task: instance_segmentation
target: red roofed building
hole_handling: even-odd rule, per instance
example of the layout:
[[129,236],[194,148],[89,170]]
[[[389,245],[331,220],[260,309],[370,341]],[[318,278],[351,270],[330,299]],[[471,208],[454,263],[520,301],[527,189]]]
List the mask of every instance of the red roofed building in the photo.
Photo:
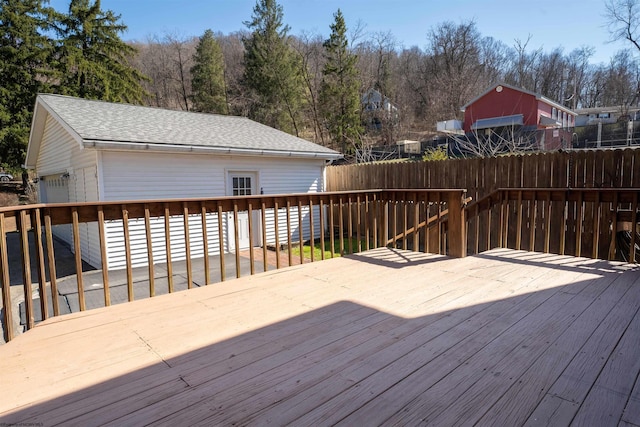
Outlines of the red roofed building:
[[501,128],[509,128],[516,129],[520,132],[535,132],[539,150],[553,150],[570,146],[572,133],[572,129],[575,125],[576,113],[554,101],[534,92],[504,84],[495,84],[463,107],[464,119],[462,127],[465,134],[475,136],[483,135]]

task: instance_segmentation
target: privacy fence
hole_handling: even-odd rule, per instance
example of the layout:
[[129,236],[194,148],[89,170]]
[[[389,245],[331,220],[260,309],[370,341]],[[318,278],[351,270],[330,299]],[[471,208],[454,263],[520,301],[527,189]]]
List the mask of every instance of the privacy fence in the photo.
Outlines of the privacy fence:
[[472,254],[499,247],[635,262],[640,258],[640,238],[637,225],[637,203],[640,185],[640,150],[628,149],[586,150],[508,156],[485,159],[461,159],[442,161],[373,164],[329,167],[327,173],[327,186],[330,191],[358,190],[380,188],[465,189],[468,203],[465,210],[467,227],[466,240],[467,253]]
[[441,161],[367,164],[359,165],[332,166],[327,169],[327,191],[347,191],[373,189],[440,189],[447,188],[466,189],[469,197],[476,201],[501,188],[640,188],[640,150],[628,149],[583,150],[520,155],[514,155],[483,159],[458,159]]

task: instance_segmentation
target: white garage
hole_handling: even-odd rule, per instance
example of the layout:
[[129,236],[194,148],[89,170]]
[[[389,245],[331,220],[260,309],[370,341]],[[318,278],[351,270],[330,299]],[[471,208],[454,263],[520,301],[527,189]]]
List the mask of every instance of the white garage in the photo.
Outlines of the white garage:
[[[186,112],[89,100],[57,95],[42,94],[37,97],[25,167],[34,169],[39,179],[39,198],[44,203],[65,202],[176,199],[258,194],[276,194],[324,191],[324,170],[329,162],[340,157],[338,152],[241,117]],[[114,221],[106,225],[108,268],[125,267],[124,247],[121,236],[122,222]],[[81,250],[83,259],[94,266],[100,266],[100,257],[97,224],[84,225]],[[146,246],[143,224],[132,221],[129,228],[133,239],[138,235],[140,244],[131,246],[134,265],[146,264]],[[180,245],[184,243],[181,219],[175,218],[178,225],[172,233],[172,253],[174,259],[180,259]],[[164,237],[160,235],[164,226],[158,223],[157,238],[153,238],[154,262],[164,261]],[[247,220],[245,212],[239,222],[240,246],[249,245]],[[202,255],[202,241],[194,230],[191,256]],[[71,244],[68,227],[57,227],[56,235]],[[218,235],[208,238],[212,254],[218,249]],[[195,231],[201,229],[198,216],[189,221]],[[234,239],[226,239],[226,251],[234,251]],[[233,221],[227,221],[224,233],[233,233]],[[211,214],[206,222],[217,223],[216,214]],[[253,242],[260,242],[258,229]]]

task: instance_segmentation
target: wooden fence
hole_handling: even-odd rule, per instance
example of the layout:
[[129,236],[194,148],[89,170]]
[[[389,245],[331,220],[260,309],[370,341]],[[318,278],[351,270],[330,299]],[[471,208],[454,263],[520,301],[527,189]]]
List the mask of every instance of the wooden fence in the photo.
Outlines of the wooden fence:
[[615,259],[634,263],[638,262],[638,234],[633,224],[638,224],[638,200],[640,196],[640,189],[500,189],[476,202],[469,204],[466,209],[468,254],[474,254],[497,247],[540,252],[605,259]]
[[326,180],[328,191],[351,191],[355,190],[400,188],[409,189],[438,189],[455,188],[467,190],[467,195],[476,201],[501,188],[640,188],[640,150],[628,148],[626,149],[584,150],[517,155],[483,159],[458,159],[442,161],[392,163],[334,166],[327,168]]

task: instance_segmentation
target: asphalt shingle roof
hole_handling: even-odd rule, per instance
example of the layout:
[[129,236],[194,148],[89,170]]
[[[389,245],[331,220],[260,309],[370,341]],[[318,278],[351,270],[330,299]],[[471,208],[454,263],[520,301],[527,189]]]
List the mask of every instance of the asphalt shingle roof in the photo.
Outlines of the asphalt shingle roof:
[[335,158],[340,156],[338,152],[243,117],[188,112],[83,99],[59,95],[42,94],[38,97],[85,141],[116,142],[179,145],[198,147],[208,147],[277,152],[316,153],[320,157]]

